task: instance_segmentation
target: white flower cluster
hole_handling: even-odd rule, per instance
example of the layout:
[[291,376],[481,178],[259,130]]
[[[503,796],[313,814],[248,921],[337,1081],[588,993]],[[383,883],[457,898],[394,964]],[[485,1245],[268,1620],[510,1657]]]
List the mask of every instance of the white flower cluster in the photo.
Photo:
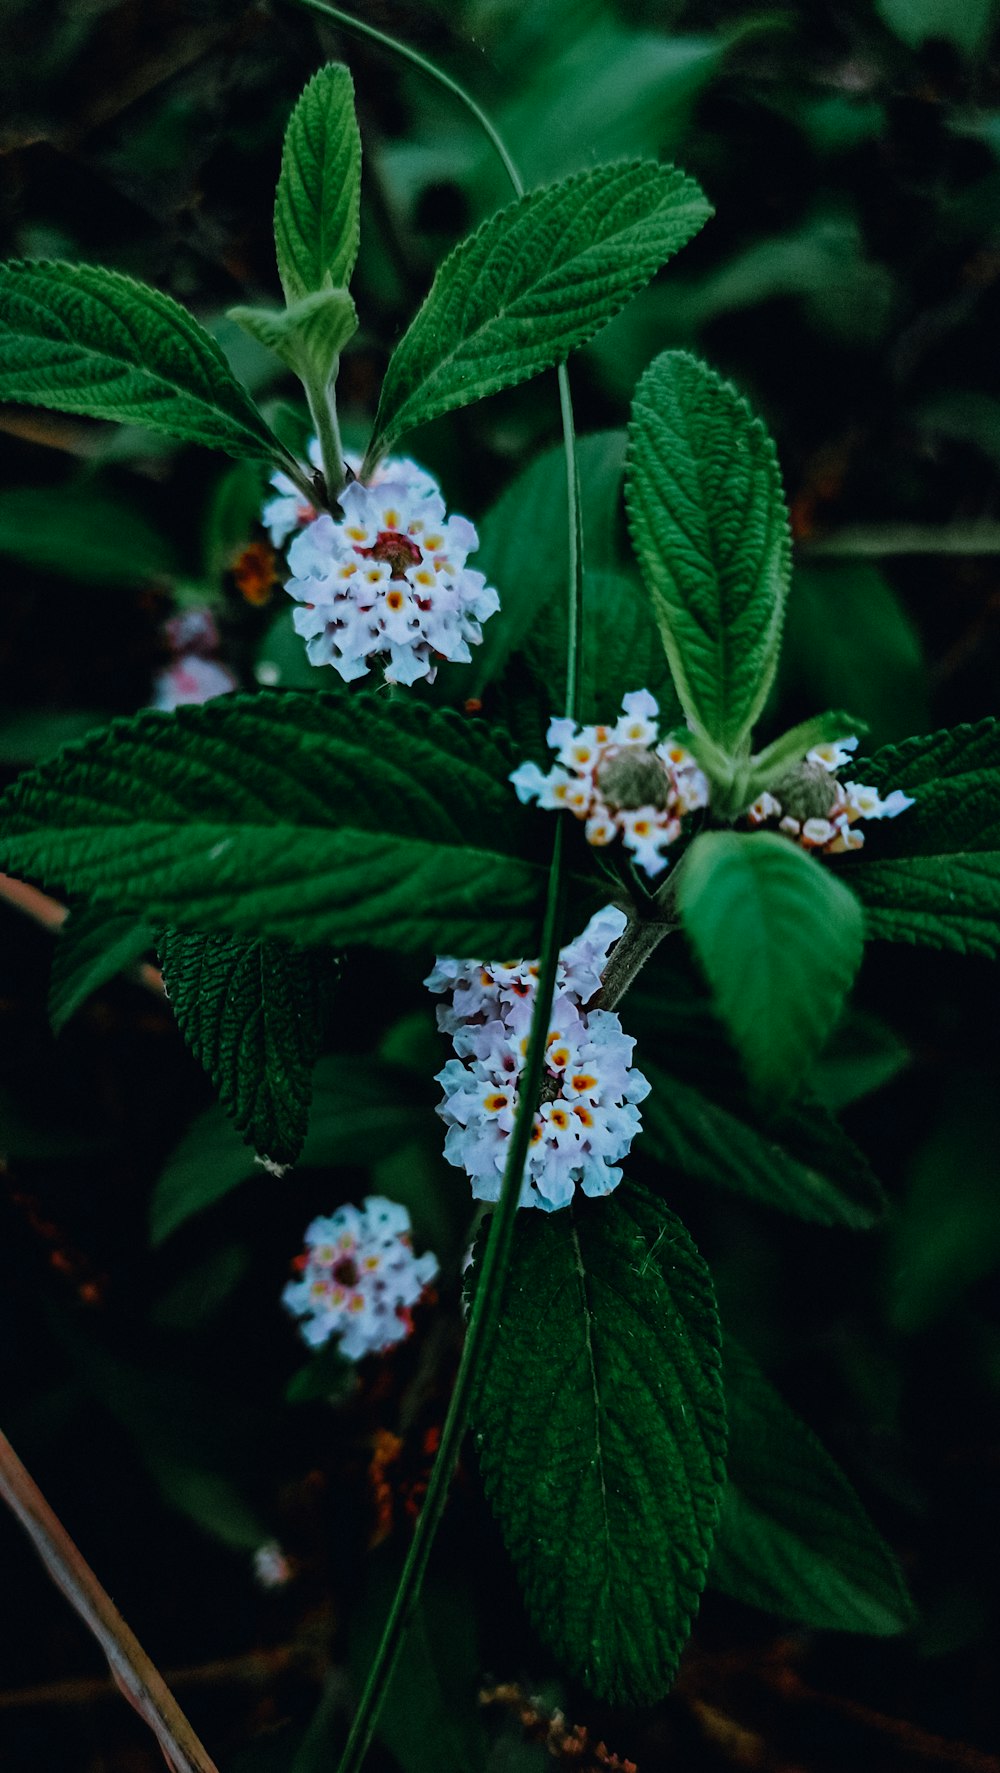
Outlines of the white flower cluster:
[[549,746],[556,750],[556,765],[545,775],[533,761],[524,763],[509,777],[522,804],[535,800],[544,809],[567,808],[585,824],[586,839],[594,846],[606,846],[619,836],[638,866],[654,877],[668,865],[663,853],[680,835],[683,815],[708,803],[708,782],[688,751],[672,738],[661,744],[657,725],[658,703],[649,691],[639,690],[623,697],[621,716],[613,726],[578,726],[569,718],[552,718],[547,735]]
[[498,595],[481,574],[465,564],[479,542],[474,526],[461,516],[449,517],[435,480],[407,459],[388,460],[368,485],[353,479],[340,496],[341,522],[326,514],[318,516],[282,474],[272,478],[281,496],[265,505],[263,516],[276,546],[297,530],[287,554],[291,575],[285,588],[300,606],[293,617],[296,631],[306,642],[311,664],[332,665],[346,682],[366,675],[376,659],[384,660],[386,680],[409,685],[421,677],[433,682],[439,659],[468,663],[471,645],[482,642],[482,623],[500,607]]
[[417,1258],[412,1250],[409,1215],[405,1207],[380,1196],[368,1196],[360,1209],[348,1203],[331,1215],[314,1219],[305,1232],[305,1251],[294,1263],[300,1277],[283,1288],[282,1301],[290,1313],[300,1319],[300,1335],[313,1348],[338,1335],[341,1352],[347,1359],[358,1360],[370,1352],[381,1352],[406,1338],[412,1327],[410,1310],[439,1272],[437,1259],[431,1252]]
[[[625,929],[625,914],[610,906],[595,915],[579,938],[561,951],[546,1049],[541,1102],[534,1122],[519,1204],[553,1211],[570,1203],[577,1182],[590,1197],[610,1193],[622,1179],[620,1164],[642,1122],[636,1105],[649,1093],[649,1082],[630,1065],[635,1041],[623,1033],[617,1013],[585,1007],[598,991],[609,950]],[[437,1010],[439,1028],[452,1036],[457,1056],[437,1075],[446,1097],[437,1110],[448,1125],[444,1157],[471,1177],[473,1197],[493,1202],[499,1198],[509,1136],[513,1126],[537,983],[538,965],[518,960],[490,963],[441,957],[425,982],[432,991],[450,994],[450,1002]]]
[[833,855],[859,849],[864,846],[864,833],[856,828],[860,820],[893,818],[915,803],[898,788],[883,799],[875,788],[854,782],[840,782],[835,772],[848,763],[859,742],[855,736],[813,747],[807,754],[803,764],[775,787],[775,792],[763,792],[748,810],[747,817],[751,826],[774,825],[807,849]]

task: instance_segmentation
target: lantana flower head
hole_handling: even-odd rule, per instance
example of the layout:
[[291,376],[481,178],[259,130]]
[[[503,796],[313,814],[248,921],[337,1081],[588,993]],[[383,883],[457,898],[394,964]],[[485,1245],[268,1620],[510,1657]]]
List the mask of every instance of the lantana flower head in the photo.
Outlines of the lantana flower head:
[[411,1309],[438,1274],[438,1259],[430,1252],[417,1258],[412,1248],[410,1219],[406,1207],[380,1196],[368,1196],[361,1208],[348,1204],[312,1222],[305,1232],[305,1251],[294,1263],[299,1276],[284,1288],[281,1299],[290,1313],[300,1319],[300,1332],[306,1344],[315,1348],[338,1336],[340,1352],[348,1359],[358,1360],[368,1353],[380,1353],[406,1338],[412,1327]]
[[[609,906],[592,918],[580,937],[561,951],[546,1047],[541,1102],[534,1121],[519,1204],[553,1211],[570,1203],[578,1183],[587,1196],[609,1194],[622,1179],[621,1163],[642,1123],[637,1105],[649,1092],[649,1083],[631,1064],[635,1041],[624,1034],[616,1012],[586,1007],[598,992],[609,951],[626,926],[625,914]],[[525,1060],[539,969],[537,963],[516,960],[494,963],[440,957],[425,984],[450,1000],[438,1008],[438,1026],[452,1037],[456,1055],[437,1076],[446,1094],[437,1111],[446,1123],[445,1158],[470,1176],[475,1199],[498,1200]]]
[[555,766],[546,774],[534,762],[525,762],[509,777],[521,801],[552,810],[564,807],[585,823],[585,834],[591,845],[604,846],[620,838],[636,863],[652,878],[668,866],[664,852],[681,834],[681,821],[687,813],[708,804],[708,781],[684,745],[673,739],[659,740],[657,700],[645,689],[624,696],[621,715],[613,725],[579,726],[569,718],[552,718],[546,737],[556,755]]
[[851,781],[841,782],[836,772],[850,761],[859,741],[854,736],[820,745],[807,752],[804,762],[774,785],[773,791],[763,792],[748,810],[747,817],[752,827],[769,826],[781,831],[805,848],[827,854],[839,854],[860,849],[865,843],[864,833],[856,827],[861,820],[893,818],[915,803],[898,788],[883,799],[876,788]]

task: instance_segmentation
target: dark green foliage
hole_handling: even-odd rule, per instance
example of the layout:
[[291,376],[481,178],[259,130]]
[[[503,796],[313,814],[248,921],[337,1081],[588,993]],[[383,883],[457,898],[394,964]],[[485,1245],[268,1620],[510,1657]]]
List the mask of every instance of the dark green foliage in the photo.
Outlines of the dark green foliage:
[[875,1529],[847,1479],[806,1424],[787,1406],[747,1353],[727,1335],[723,1352],[730,1439],[728,1475],[709,1575],[710,1584],[739,1599],[784,1618],[813,1627],[884,1635],[903,1631],[914,1623],[914,1611],[896,1559]]
[[[727,1090],[719,1078],[710,1089],[687,1080],[640,1054],[641,1066],[653,1087],[642,1108],[644,1132],[641,1149],[647,1149],[688,1179],[727,1187],[769,1206],[821,1224],[840,1224],[859,1229],[873,1225],[884,1214],[885,1196],[866,1159],[820,1102],[806,1098],[784,1109],[778,1118],[765,1119],[743,1092]],[[664,1193],[669,1193],[669,1173],[664,1179]]]
[[338,970],[336,958],[326,950],[301,950],[273,940],[166,930],[157,940],[166,991],[185,1039],[208,1074],[241,1135],[260,1154],[280,1164],[293,1163],[300,1153],[308,1122],[313,1070],[325,1029]]
[[153,933],[147,925],[133,916],[112,914],[106,910],[81,906],[73,910],[60,932],[53,954],[49,999],[49,1015],[53,1029],[58,1033],[90,996],[118,974],[138,962],[153,945]]
[[0,266],[0,398],[106,419],[131,422],[240,457],[270,462],[284,453],[211,335],[177,301],[133,279],[98,267],[25,260]]
[[503,1305],[472,1417],[485,1483],[536,1624],[566,1667],[601,1697],[639,1705],[655,1701],[668,1690],[703,1582],[716,1519],[726,1440],[714,1298],[708,1271],[681,1223],[647,1190],[624,1182],[611,1197],[548,1216],[533,1211],[520,1214]]
[[1000,722],[988,718],[974,725],[907,740],[858,765],[859,778],[876,786],[883,794],[899,788],[913,797],[917,805],[872,829],[861,855],[851,859],[843,874],[864,905],[867,929],[872,936],[993,957],[1000,946]]
[[228,697],[166,716],[153,712],[117,723],[19,780],[4,803],[4,865],[58,887],[174,925],[280,937],[310,945],[368,942],[410,951],[531,951],[545,878],[545,866],[531,858],[532,822],[517,806],[505,778],[514,760],[506,743],[481,724],[421,706],[373,696],[288,694]]

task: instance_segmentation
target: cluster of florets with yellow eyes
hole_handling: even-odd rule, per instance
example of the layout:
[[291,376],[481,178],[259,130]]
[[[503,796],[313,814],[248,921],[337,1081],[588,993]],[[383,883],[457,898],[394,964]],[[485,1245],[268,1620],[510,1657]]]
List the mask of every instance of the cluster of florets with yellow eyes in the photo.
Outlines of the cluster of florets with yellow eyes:
[[883,799],[874,787],[839,780],[835,771],[847,764],[858,743],[856,736],[813,747],[802,762],[760,796],[746,812],[751,827],[772,826],[808,849],[834,855],[862,848],[864,833],[856,828],[860,820],[893,818],[915,803],[898,788]]
[[305,1232],[305,1250],[294,1262],[298,1277],[285,1287],[281,1297],[288,1311],[300,1320],[300,1334],[314,1348],[337,1336],[340,1351],[347,1359],[358,1360],[367,1353],[383,1351],[407,1337],[412,1327],[411,1309],[438,1274],[438,1261],[431,1252],[417,1258],[412,1248],[410,1220],[406,1207],[380,1196],[368,1196],[360,1209],[348,1203],[330,1215],[313,1220]]
[[680,837],[684,815],[708,804],[709,782],[683,744],[670,737],[661,743],[657,723],[658,703],[648,690],[639,690],[623,697],[621,717],[612,725],[579,726],[570,719],[552,718],[546,738],[556,753],[556,763],[546,775],[534,762],[523,763],[509,778],[523,804],[535,799],[540,807],[552,810],[564,807],[585,823],[585,835],[591,844],[604,847],[620,836],[624,846],[648,876],[655,876],[667,867],[666,849]]
[[482,575],[465,564],[479,542],[474,526],[461,516],[448,517],[435,480],[408,460],[388,460],[367,484],[354,478],[338,497],[343,519],[314,513],[287,481],[262,514],[273,538],[282,542],[297,529],[287,553],[291,575],[285,587],[298,605],[293,620],[312,664],[332,666],[346,682],[363,676],[380,660],[387,680],[408,685],[422,678],[433,682],[439,661],[469,662],[471,645],[482,641],[482,623],[499,608],[499,597]]
[[[610,906],[594,916],[581,936],[561,952],[549,1027],[540,1104],[534,1120],[519,1204],[551,1211],[569,1204],[578,1183],[586,1195],[607,1195],[621,1180],[621,1164],[641,1123],[637,1105],[651,1087],[640,1072],[630,1067],[635,1041],[624,1034],[616,1013],[587,1006],[599,991],[609,949],[627,927],[624,914]],[[438,1008],[438,1026],[452,1037],[457,1057],[448,1062],[437,1077],[446,1094],[437,1111],[448,1125],[445,1147],[446,1160],[469,1173],[475,1199],[499,1200],[509,1138],[513,1128],[537,984],[538,965],[520,960],[492,963],[441,957],[425,982],[432,991],[449,994],[450,1002]]]

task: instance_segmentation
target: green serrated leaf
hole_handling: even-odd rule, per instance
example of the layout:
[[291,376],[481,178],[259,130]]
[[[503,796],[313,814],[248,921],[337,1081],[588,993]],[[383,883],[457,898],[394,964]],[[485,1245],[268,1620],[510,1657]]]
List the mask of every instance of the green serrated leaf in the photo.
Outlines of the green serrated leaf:
[[537,824],[519,808],[506,778],[516,759],[504,738],[478,723],[411,701],[390,703],[380,695],[264,692],[120,720],[19,779],[0,806],[0,844],[8,869],[171,926],[270,936],[318,947],[366,942],[399,950],[469,954],[532,952],[547,875],[547,865],[534,857]]
[[684,710],[691,722],[729,753],[736,753],[763,707],[776,670],[790,569],[790,536],[776,452],[767,431],[733,387],[685,352],[666,352],[650,366],[637,387],[632,410],[626,500],[634,546]]
[[883,796],[899,788],[917,803],[891,820],[867,826],[864,850],[837,868],[864,906],[866,929],[869,936],[995,957],[1000,949],[1000,721],[990,717],[976,724],[911,739],[854,765],[857,780],[875,786]]
[[280,1164],[293,1163],[299,1155],[308,1124],[313,1075],[338,968],[336,958],[326,950],[295,949],[274,940],[167,930],[160,935],[158,945],[167,996],[186,1041],[209,1075],[237,1129],[254,1150]]
[[[411,1075],[372,1056],[338,1054],[320,1059],[313,1077],[310,1122],[299,1160],[302,1167],[328,1167],[363,1162],[371,1166],[424,1131],[432,1115]],[[151,1243],[158,1245],[195,1214],[200,1213],[260,1171],[223,1109],[216,1105],[195,1119],[168,1160],[157,1182],[150,1209]]]
[[640,161],[596,167],[525,195],[492,216],[444,260],[425,302],[389,362],[366,464],[370,468],[402,432],[522,381],[562,361],[604,325],[706,221],[712,210],[696,183],[676,169]]
[[218,344],[190,313],[170,297],[123,274],[93,266],[44,261],[12,261],[0,267],[0,398],[111,420],[133,423],[240,457],[268,462],[287,458],[242,384],[234,377]]
[[336,375],[340,353],[357,330],[358,322],[353,300],[345,288],[329,288],[305,296],[284,310],[261,309],[242,306],[229,309],[229,316],[249,334],[281,358],[309,388],[325,389]]
[[550,1215],[519,1214],[505,1294],[472,1416],[485,1484],[522,1583],[530,1614],[567,1669],[601,1698],[633,1704],[655,1702],[668,1690],[698,1602],[715,1526],[726,1439],[718,1347],[718,1324],[710,1275],[684,1228],[652,1193],[624,1183],[609,1198]]
[[730,1429],[729,1472],[709,1574],[709,1584],[738,1599],[784,1618],[816,1628],[890,1635],[906,1630],[914,1622],[914,1610],[895,1556],[878,1533],[846,1477],[805,1423],[792,1411],[749,1356],[727,1335],[724,1348],[724,1368]]
[[885,1211],[885,1196],[861,1150],[853,1143],[819,1102],[808,1100],[789,1105],[778,1118],[764,1124],[749,1102],[722,1100],[714,1087],[711,1096],[691,1082],[641,1056],[641,1068],[653,1087],[643,1107],[643,1148],[691,1180],[723,1186],[766,1205],[815,1223],[863,1229],[877,1222]]
[[52,1028],[57,1034],[92,995],[121,972],[136,964],[153,945],[153,933],[147,924],[130,915],[116,915],[100,908],[80,907],[72,912],[60,931],[53,954],[48,1007]]
[[693,841],[678,877],[678,902],[683,925],[711,988],[717,1010],[742,1057],[752,1084],[771,1099],[787,1099],[818,1055],[839,1014],[862,957],[863,919],[859,902],[826,867],[789,840],[773,833],[705,832]]
[[316,291],[348,285],[359,246],[361,146],[354,105],[354,88],[350,73],[344,65],[332,62],[319,70],[307,84],[292,113],[286,131],[275,204],[274,226],[277,261],[285,297],[290,306]]
[[148,580],[175,576],[179,564],[167,539],[146,522],[131,503],[115,498],[99,487],[79,481],[56,489],[35,486],[0,489],[0,552],[34,568],[89,585],[135,586]]

